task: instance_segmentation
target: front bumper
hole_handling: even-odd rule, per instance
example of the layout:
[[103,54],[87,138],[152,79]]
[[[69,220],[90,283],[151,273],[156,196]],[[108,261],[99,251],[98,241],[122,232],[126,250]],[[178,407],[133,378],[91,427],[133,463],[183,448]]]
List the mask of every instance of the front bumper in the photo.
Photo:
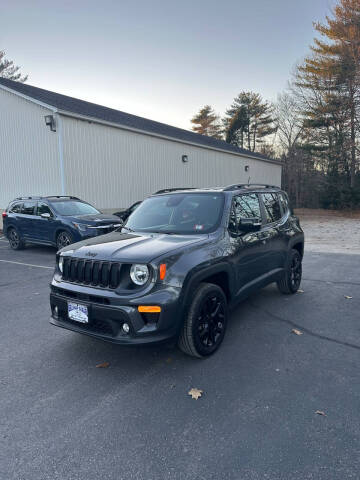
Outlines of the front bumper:
[[[155,291],[141,297],[129,299],[125,297],[120,297],[112,292],[72,285],[61,282],[61,287],[58,286],[58,282],[53,281],[51,287],[50,301],[52,313],[50,323],[54,325],[111,342],[126,345],[137,344],[160,343],[176,338],[180,329],[182,318],[182,312],[179,306],[181,289],[170,287]],[[88,307],[89,322],[85,324],[71,320],[68,316],[68,302],[77,303]],[[138,305],[158,305],[162,308],[160,313],[144,314],[138,312]],[[121,327],[126,322],[130,327],[129,333],[125,333]],[[55,312],[57,306],[57,315]]]

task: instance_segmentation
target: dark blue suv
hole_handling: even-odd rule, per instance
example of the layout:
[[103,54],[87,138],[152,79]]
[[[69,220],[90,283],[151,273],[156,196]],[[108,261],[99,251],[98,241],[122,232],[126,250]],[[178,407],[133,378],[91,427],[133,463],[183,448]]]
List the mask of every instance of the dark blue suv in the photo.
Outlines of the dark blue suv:
[[23,248],[27,242],[55,246],[59,249],[72,243],[88,238],[108,233],[119,227],[122,222],[117,216],[103,214],[90,204],[72,196],[48,196],[46,197],[19,197],[11,202],[3,214],[3,227],[4,235],[8,238],[11,248],[15,250]]

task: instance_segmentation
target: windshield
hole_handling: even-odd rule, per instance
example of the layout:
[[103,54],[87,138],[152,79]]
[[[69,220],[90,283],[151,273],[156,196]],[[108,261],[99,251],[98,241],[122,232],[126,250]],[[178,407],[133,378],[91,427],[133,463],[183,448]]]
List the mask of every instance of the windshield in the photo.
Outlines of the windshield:
[[200,193],[180,194],[174,194],[151,197],[142,202],[129,218],[126,224],[127,227],[135,231],[139,231],[180,234],[191,234],[208,233],[215,230],[220,222],[224,200],[223,193]]
[[99,214],[100,212],[92,206],[86,203],[79,201],[59,201],[52,204],[52,205],[58,214],[65,216],[87,215],[94,214]]

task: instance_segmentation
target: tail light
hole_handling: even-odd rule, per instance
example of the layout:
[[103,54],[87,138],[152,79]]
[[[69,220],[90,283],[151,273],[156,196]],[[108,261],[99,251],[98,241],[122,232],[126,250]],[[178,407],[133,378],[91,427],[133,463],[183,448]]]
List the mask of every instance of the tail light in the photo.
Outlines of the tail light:
[[7,217],[7,212],[5,211],[3,212],[2,213],[2,217],[5,218]]

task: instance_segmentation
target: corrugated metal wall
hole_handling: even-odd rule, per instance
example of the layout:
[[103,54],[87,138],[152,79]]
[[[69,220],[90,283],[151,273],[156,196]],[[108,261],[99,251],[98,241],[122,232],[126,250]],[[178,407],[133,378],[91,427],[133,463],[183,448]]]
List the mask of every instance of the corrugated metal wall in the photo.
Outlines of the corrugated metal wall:
[[[247,182],[250,175],[252,182],[268,183],[281,186],[281,166],[270,163],[179,143],[72,118],[62,116],[65,174],[65,187],[68,194],[75,194],[103,209],[108,209],[124,207],[161,188],[189,186],[219,186],[239,182]],[[188,155],[188,163],[182,163],[182,155]],[[249,172],[245,172],[245,164],[250,166]]]
[[57,134],[49,130],[44,121],[44,115],[49,114],[49,110],[24,99],[16,95],[0,89],[0,208],[5,208],[11,200],[20,195],[43,194],[57,194],[60,190],[59,160],[58,153],[58,141]]

